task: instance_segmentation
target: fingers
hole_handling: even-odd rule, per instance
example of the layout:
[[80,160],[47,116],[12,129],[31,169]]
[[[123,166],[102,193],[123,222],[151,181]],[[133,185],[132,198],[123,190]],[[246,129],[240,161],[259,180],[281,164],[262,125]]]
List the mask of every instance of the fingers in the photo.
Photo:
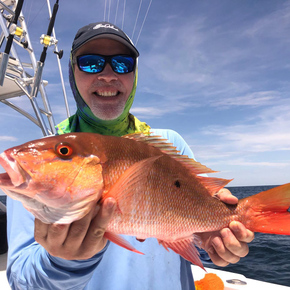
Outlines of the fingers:
[[230,223],[229,227],[234,234],[237,239],[242,242],[249,243],[253,241],[254,237],[254,232],[251,231],[246,228],[242,223],[235,221],[234,221]]
[[233,264],[238,262],[240,259],[240,257],[234,254],[228,250],[221,237],[214,237],[211,242],[211,246],[208,251],[208,253],[212,261],[215,265],[224,267],[231,263]]
[[[254,238],[254,233],[244,227],[244,225],[236,221],[230,222],[229,228],[225,228],[220,231],[219,234],[213,234],[210,238],[208,245],[208,251],[209,255],[214,263],[219,266],[225,266],[231,263],[237,263],[241,257],[245,257],[249,252],[249,248],[247,243],[250,243]],[[223,187],[217,194],[217,196],[221,201],[225,203],[234,205],[238,203],[237,197],[233,196],[229,190]]]
[[37,219],[35,219],[35,225],[34,236],[36,241],[40,244],[49,252],[53,255],[58,256],[58,249],[61,247],[65,240],[67,235],[68,230],[70,225],[56,224],[46,224]]
[[85,242],[86,246],[90,246],[90,244],[96,244],[96,241],[100,243],[101,250],[105,245],[107,241],[103,239],[103,236],[108,225],[112,217],[115,210],[116,204],[116,200],[110,197],[106,199],[105,199],[102,206],[97,214],[93,219],[91,222],[91,224],[86,236]]
[[43,245],[47,238],[48,232],[47,234],[48,230],[49,224],[46,224],[40,221],[39,219],[35,218],[35,220],[34,225],[35,223],[34,231],[34,235],[35,241],[42,245]]
[[222,188],[216,195],[221,201],[227,204],[231,204],[233,205],[238,203],[238,198],[232,195],[230,191],[228,189],[224,188]]
[[[66,232],[66,234],[64,230],[60,235],[64,237],[63,242],[63,248],[67,248],[71,252],[77,252],[80,247],[81,249],[81,246],[86,235],[91,222],[91,220],[95,212],[99,210],[101,208],[98,206],[96,207],[94,206],[89,213],[79,220],[76,221],[69,225],[69,227]],[[51,241],[56,238],[51,235],[50,234],[51,240]]]
[[248,247],[246,243],[242,243],[238,241],[229,229],[226,228],[220,231],[220,235],[213,238],[211,242],[212,246],[210,249],[211,258],[214,263],[219,266],[225,266],[231,263],[233,264],[239,262],[240,258],[246,256],[248,252]]
[[210,257],[215,264],[219,266],[225,266],[231,263],[233,264],[238,262],[241,257],[245,257],[249,252],[249,248],[247,243],[251,242],[254,238],[254,233],[245,228],[244,225],[235,221],[230,224],[229,228],[225,228],[220,231],[218,236],[213,236],[209,244],[211,246],[208,250]]
[[102,206],[93,207],[93,209],[85,216],[81,219],[67,225],[59,224],[45,224],[35,218],[35,240],[45,248],[51,255],[65,259],[71,260],[74,259],[87,259],[92,257],[104,248],[107,241],[104,237],[105,230],[114,212],[116,201],[112,198],[107,198],[104,202]]
[[57,238],[57,242],[58,244],[62,244],[65,240],[69,225],[57,224],[46,224],[37,219],[35,219],[35,226],[34,233],[35,239],[38,243],[42,244],[46,244],[50,242],[50,240],[55,240],[53,239]]

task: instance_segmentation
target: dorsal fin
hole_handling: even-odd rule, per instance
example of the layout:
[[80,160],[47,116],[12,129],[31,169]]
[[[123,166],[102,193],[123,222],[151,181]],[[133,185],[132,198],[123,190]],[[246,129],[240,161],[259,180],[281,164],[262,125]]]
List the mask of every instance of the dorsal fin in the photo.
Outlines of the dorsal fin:
[[184,165],[192,174],[196,175],[198,174],[209,173],[218,172],[212,170],[204,165],[192,159],[185,155],[180,155],[178,150],[176,150],[176,147],[171,143],[169,143],[167,139],[162,137],[163,136],[152,135],[142,133],[132,133],[134,134],[130,134],[122,136],[124,138],[132,139],[139,142],[143,142],[149,145],[159,149],[162,152],[169,155],[176,160]]
[[213,196],[218,192],[218,191],[226,186],[229,182],[233,180],[233,179],[230,180],[226,179],[209,177],[197,176],[197,177],[199,180],[206,188],[212,197]]

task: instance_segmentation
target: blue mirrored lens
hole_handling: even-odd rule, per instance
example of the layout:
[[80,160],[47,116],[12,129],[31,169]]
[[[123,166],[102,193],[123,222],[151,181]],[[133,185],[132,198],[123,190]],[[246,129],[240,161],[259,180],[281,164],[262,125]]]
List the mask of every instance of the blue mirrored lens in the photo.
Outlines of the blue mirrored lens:
[[127,56],[115,56],[111,58],[111,65],[114,71],[118,73],[128,73],[133,71],[134,69],[134,65],[135,61],[133,57]]
[[82,55],[84,56],[79,56],[77,59],[80,70],[90,73],[97,73],[102,71],[105,65],[105,58],[101,57],[103,56],[93,55]]
[[118,55],[113,56],[91,55],[83,55],[77,57],[77,63],[80,70],[89,73],[97,73],[101,72],[104,68],[107,62],[109,62],[114,72],[121,74],[129,73],[133,71],[135,66],[135,58],[130,56]]

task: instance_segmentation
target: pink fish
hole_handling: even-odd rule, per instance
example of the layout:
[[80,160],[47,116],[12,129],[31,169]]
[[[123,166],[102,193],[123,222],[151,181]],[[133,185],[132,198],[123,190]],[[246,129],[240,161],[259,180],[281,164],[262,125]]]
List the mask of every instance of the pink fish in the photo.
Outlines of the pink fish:
[[121,237],[120,234],[136,236],[139,240],[154,237],[167,249],[171,249],[193,263],[202,267],[195,245],[199,243],[195,233],[214,231],[227,227],[231,221],[240,221],[250,230],[258,232],[290,235],[290,183],[240,200],[237,206],[227,205],[214,197],[215,193],[227,184],[229,180],[198,176],[202,173],[213,173],[211,169],[185,156],[181,156],[172,145],[157,137],[138,134],[119,137],[87,133],[71,133],[33,141],[7,150],[0,155],[0,163],[7,173],[0,174],[0,188],[8,195],[22,202],[25,207],[39,219],[47,223],[69,223],[81,218],[90,211],[97,201],[101,202],[106,198],[112,196],[117,200],[117,208],[105,234],[109,240],[130,250],[140,253]]

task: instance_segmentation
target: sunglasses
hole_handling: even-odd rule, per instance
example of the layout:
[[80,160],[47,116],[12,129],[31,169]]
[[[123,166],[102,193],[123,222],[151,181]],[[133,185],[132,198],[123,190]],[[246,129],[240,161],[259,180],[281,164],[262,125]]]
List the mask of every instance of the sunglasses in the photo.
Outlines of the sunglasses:
[[105,67],[107,63],[109,63],[113,71],[119,74],[124,74],[132,72],[135,68],[136,58],[128,55],[117,55],[107,56],[95,54],[88,54],[86,55],[81,55],[76,57],[76,62],[80,70],[87,73],[94,74],[102,72]]

